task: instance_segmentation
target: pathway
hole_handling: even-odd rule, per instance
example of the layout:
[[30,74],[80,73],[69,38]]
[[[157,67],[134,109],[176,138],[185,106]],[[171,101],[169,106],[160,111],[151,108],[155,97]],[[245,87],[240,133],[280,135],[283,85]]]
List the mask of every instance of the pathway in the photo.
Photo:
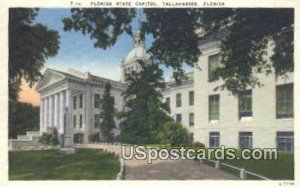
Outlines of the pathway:
[[[147,164],[147,160],[125,160],[125,180],[239,180],[237,177],[220,170],[208,166],[196,161],[192,160],[154,160],[151,164]],[[121,145],[101,144],[88,144],[86,145],[82,145],[89,148],[102,149],[109,152],[112,152],[119,155],[121,154]]]

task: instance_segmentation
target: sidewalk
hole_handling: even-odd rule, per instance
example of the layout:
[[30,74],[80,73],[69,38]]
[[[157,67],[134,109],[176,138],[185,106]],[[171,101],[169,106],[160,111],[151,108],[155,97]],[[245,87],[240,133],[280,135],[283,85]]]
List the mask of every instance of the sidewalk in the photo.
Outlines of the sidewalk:
[[[125,160],[125,180],[240,180],[237,177],[220,170],[213,168],[196,161],[192,160],[153,160],[152,164],[148,164],[146,160],[138,160],[135,159],[131,160]],[[103,144],[88,144],[86,148],[102,149],[106,151],[121,155],[121,145]]]
[[152,164],[147,164],[147,162],[142,160],[125,160],[125,180],[239,180],[238,178],[225,172],[216,169],[192,160],[157,160],[152,162]]

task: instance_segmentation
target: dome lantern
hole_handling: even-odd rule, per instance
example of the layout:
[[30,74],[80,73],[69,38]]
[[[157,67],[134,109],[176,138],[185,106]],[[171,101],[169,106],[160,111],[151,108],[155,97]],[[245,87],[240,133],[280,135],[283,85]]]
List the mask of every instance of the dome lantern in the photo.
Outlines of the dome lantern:
[[126,82],[126,75],[131,74],[133,71],[138,72],[141,70],[141,66],[139,63],[140,60],[144,62],[145,63],[150,63],[150,56],[147,52],[145,48],[144,42],[141,36],[141,32],[140,31],[136,31],[138,32],[134,35],[133,41],[134,43],[134,47],[128,54],[124,59],[121,65],[121,80],[122,82]]

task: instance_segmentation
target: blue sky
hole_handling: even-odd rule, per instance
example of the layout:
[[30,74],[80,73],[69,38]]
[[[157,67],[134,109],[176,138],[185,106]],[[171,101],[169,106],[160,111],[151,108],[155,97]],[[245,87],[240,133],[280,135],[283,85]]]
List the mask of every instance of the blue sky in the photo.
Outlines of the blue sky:
[[[115,80],[120,80],[120,66],[122,59],[126,57],[126,56],[133,47],[133,39],[129,35],[125,34],[121,35],[114,46],[105,50],[93,47],[94,42],[88,35],[84,35],[80,32],[65,32],[63,29],[62,19],[70,15],[70,9],[45,9],[40,9],[36,18],[36,21],[45,25],[50,29],[58,31],[60,36],[60,48],[56,56],[47,60],[45,67],[43,71],[47,68],[51,68],[63,71],[65,71],[71,68],[76,69],[83,72],[88,71],[96,75]],[[152,37],[148,35],[146,38],[146,49],[148,49],[152,41]],[[168,79],[173,72],[169,69],[164,68],[165,76]],[[138,22],[135,18],[133,22],[134,31],[137,31],[138,27]]]

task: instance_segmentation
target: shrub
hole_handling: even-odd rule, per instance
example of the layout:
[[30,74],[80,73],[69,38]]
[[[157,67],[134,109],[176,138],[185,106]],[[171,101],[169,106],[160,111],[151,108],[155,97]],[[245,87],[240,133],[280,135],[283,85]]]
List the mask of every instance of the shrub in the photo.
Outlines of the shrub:
[[189,148],[191,147],[191,144],[187,143],[184,143],[180,145],[180,147]]
[[89,142],[94,143],[95,142],[99,142],[100,138],[99,136],[99,132],[95,132],[97,133],[91,133],[88,137]]
[[43,134],[39,139],[39,143],[46,145],[58,145],[59,143],[58,138],[56,134],[43,133]]
[[53,135],[51,135],[49,141],[49,145],[54,145],[52,146],[57,145],[59,144],[57,136]]
[[205,148],[205,145],[204,144],[197,141],[193,143],[192,146],[193,148],[198,149]]
[[178,124],[173,121],[166,122],[163,126],[162,130],[159,132],[158,137],[159,138],[161,143],[165,144],[169,144],[172,146],[178,146],[182,144],[186,144],[188,141],[188,130],[185,128],[180,124]]
[[47,129],[47,133],[43,133],[41,137],[39,139],[39,143],[46,145],[53,145],[51,146],[57,145],[59,144],[58,137],[57,129],[52,127]]
[[43,144],[47,144],[49,137],[48,138],[49,134],[45,133],[43,133],[41,137],[39,139],[39,143]]

